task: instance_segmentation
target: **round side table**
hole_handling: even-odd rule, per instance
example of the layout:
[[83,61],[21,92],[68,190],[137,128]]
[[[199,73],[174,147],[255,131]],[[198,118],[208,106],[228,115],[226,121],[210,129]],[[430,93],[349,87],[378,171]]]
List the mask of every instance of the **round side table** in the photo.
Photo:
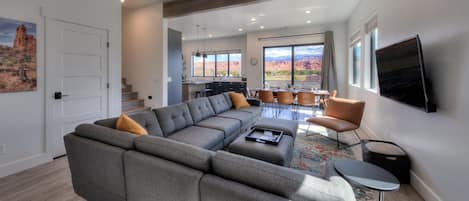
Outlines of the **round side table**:
[[334,162],[334,166],[337,172],[348,181],[354,184],[370,189],[374,190],[379,192],[379,201],[384,201],[384,192],[396,191],[400,188],[400,184],[398,179],[390,173],[384,169],[375,165],[368,163],[360,161],[354,160],[338,160]]

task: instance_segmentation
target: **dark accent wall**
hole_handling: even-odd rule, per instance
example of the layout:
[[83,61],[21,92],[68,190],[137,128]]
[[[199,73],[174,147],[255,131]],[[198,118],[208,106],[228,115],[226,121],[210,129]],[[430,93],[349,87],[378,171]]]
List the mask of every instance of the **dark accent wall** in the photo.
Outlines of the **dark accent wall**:
[[183,72],[182,53],[182,33],[176,30],[168,29],[168,79],[172,79],[168,81],[168,105],[178,104],[182,102],[182,76]]

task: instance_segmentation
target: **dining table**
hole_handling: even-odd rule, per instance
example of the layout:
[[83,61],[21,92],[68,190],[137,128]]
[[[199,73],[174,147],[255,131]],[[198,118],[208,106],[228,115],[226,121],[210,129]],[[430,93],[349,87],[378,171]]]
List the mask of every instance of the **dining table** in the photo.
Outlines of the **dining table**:
[[273,95],[276,96],[276,93],[279,92],[292,92],[295,98],[296,96],[299,92],[303,92],[312,93],[316,96],[317,96],[323,101],[319,101],[324,103],[326,99],[330,96],[330,92],[326,90],[312,89],[296,89],[292,88],[288,89],[276,88],[254,88],[250,89],[250,94],[254,94],[255,97],[258,97],[260,91],[266,90],[271,91],[275,94]]

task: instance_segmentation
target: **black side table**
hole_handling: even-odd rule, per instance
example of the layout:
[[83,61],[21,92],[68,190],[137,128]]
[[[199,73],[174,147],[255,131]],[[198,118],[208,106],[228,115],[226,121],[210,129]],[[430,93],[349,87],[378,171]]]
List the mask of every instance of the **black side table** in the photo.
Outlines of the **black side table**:
[[379,201],[384,201],[384,192],[395,191],[400,188],[400,184],[398,179],[386,170],[382,168],[369,163],[364,162],[355,160],[336,160],[334,164],[336,171],[343,177],[350,182],[369,189],[375,190],[379,192]]

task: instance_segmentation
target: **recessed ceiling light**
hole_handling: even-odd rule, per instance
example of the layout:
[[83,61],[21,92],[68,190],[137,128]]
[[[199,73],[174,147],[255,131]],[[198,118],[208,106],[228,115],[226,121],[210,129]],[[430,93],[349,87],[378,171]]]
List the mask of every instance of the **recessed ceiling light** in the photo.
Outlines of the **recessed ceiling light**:
[[266,15],[263,13],[258,14],[259,17],[264,17]]
[[260,26],[260,29],[264,29],[265,27],[264,26]]
[[182,40],[185,40],[185,37],[182,37]]
[[123,2],[124,4],[125,0],[120,0],[122,4]]
[[257,20],[256,18],[251,18],[252,23],[253,22]]
[[243,31],[243,28],[239,28],[238,31],[241,32]]
[[210,39],[211,38],[214,36],[211,34],[208,35]]
[[310,14],[312,12],[310,10],[306,10],[305,12],[306,14]]
[[311,20],[307,20],[306,23],[310,24],[311,22]]

